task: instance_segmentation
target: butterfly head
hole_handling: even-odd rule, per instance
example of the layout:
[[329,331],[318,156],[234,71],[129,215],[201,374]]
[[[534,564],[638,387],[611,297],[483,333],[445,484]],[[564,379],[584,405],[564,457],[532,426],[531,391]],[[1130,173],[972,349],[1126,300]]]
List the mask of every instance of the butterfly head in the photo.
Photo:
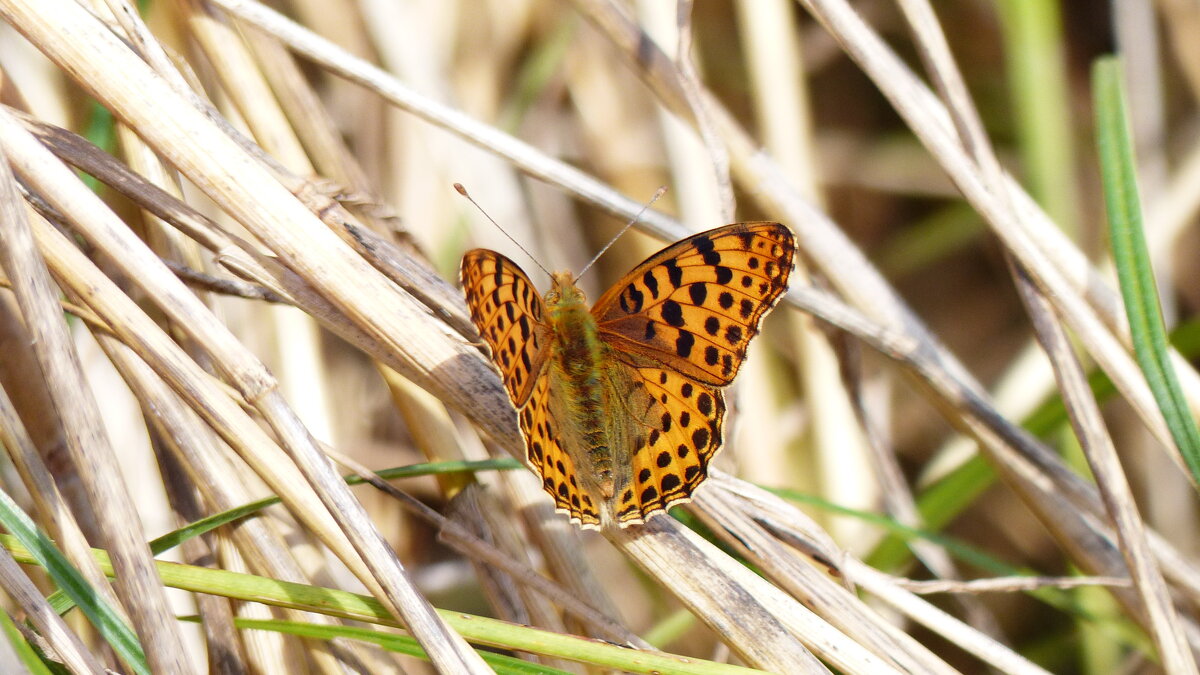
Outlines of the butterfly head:
[[545,296],[546,303],[551,306],[560,306],[558,307],[581,305],[586,307],[586,297],[582,290],[576,285],[574,276],[570,272],[560,271],[552,274],[552,283],[550,291]]

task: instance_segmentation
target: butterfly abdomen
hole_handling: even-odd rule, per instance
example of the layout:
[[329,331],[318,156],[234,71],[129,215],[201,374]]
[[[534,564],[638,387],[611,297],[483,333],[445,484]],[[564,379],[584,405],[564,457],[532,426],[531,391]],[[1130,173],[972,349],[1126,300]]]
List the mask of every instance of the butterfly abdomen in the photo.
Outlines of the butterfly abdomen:
[[548,323],[553,334],[550,365],[562,394],[561,400],[569,428],[563,430],[568,452],[573,451],[593,468],[597,490],[605,497],[611,497],[613,490],[612,467],[612,450],[608,435],[604,380],[606,358],[596,322],[590,312],[583,294],[573,283],[568,275],[555,275],[553,292],[547,297]]

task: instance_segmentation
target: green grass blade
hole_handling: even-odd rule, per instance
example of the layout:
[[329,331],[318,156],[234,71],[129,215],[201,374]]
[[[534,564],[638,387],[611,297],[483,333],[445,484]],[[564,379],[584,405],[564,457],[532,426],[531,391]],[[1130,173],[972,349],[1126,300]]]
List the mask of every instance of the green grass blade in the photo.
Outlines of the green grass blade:
[[[924,528],[914,528],[898,522],[890,517],[841,506],[814,496],[787,489],[763,488],[783,498],[810,505],[835,514],[852,517],[880,527],[905,543],[915,540],[924,540],[939,546],[957,560],[996,576],[1044,576],[1035,570],[1010,564],[959,539]],[[1070,591],[1051,587],[1043,587],[1024,593],[1093,627],[1112,642],[1150,654],[1154,646],[1132,621],[1114,621],[1112,617],[1095,615],[1076,600],[1076,589]],[[968,463],[992,470],[977,456]]]
[[[990,487],[995,479],[995,472],[982,457],[975,456],[920,493],[916,499],[919,512],[927,529],[937,530],[949,523],[973,503],[976,498]],[[1050,397],[1022,422],[1022,426],[1037,437],[1045,437],[1067,423],[1065,408],[1059,396]],[[884,570],[898,570],[913,559],[904,538],[889,534],[865,560],[871,566]],[[1181,355],[1190,359],[1200,354],[1200,320],[1191,320],[1176,327],[1171,333],[1170,342]],[[1090,389],[1099,402],[1103,402],[1115,394],[1116,388],[1101,370],[1097,369],[1089,374]]]
[[[427,654],[416,640],[409,636],[356,627],[306,623],[282,620],[262,620],[234,618],[235,626],[240,629],[261,630],[326,641],[341,638],[374,644],[385,650],[427,660]],[[496,653],[480,651],[480,657],[500,675],[568,675],[567,671],[542,665]]]
[[[154,554],[158,555],[193,537],[204,534],[221,526],[257,513],[270,506],[279,504],[281,500],[277,497],[267,497],[199,520],[152,540],[150,546]],[[523,469],[523,465],[515,459],[498,458],[489,460],[435,462],[412,465],[377,471],[376,475],[386,480],[438,474],[481,471]],[[364,480],[357,476],[346,476],[345,481],[351,486],[363,484]]]
[[[149,545],[152,553],[157,556],[179,545],[185,541],[254,514],[281,502],[278,497],[267,497],[195,521],[152,540]],[[377,475],[386,480],[447,473],[520,469],[524,466],[515,459],[498,458],[486,460],[431,462],[377,471]],[[55,611],[62,615],[75,605],[68,596],[60,591],[50,595],[48,600]],[[359,476],[346,476],[345,481],[351,486],[365,483]]]
[[1012,103],[1011,107],[1023,177],[1030,193],[1059,227],[1073,238],[1077,235],[1078,186],[1075,179],[1075,150],[1073,141],[1069,79],[1060,4],[1038,0],[1001,0],[997,3],[1005,45],[1006,72]]
[[62,592],[81,608],[92,624],[123,661],[135,672],[149,675],[150,671],[144,653],[135,633],[87,582],[79,571],[71,565],[65,556],[4,491],[0,491],[0,524],[27,550],[32,561],[44,568]]
[[8,641],[21,663],[31,675],[54,675],[35,647],[29,643],[17,627],[12,618],[6,611],[0,611],[0,629]]
[[[664,653],[648,652],[581,637],[539,629],[457,611],[440,610],[436,612],[454,630],[472,644],[532,653],[595,665],[602,668],[634,673],[677,673],[681,675],[750,675],[763,672],[755,669]],[[402,627],[375,598],[350,592],[276,580],[243,573],[158,561],[156,565],[160,577],[167,586],[191,592],[212,594],[238,600],[319,613],[335,617],[394,627]],[[0,534],[0,545],[8,548],[19,562],[28,564],[36,562],[25,548],[11,536]],[[93,554],[104,574],[112,574],[112,565],[105,551],[93,549]]]
[[1134,346],[1134,354],[1195,483],[1200,484],[1200,435],[1169,359],[1166,335],[1156,284],[1142,227],[1142,213],[1136,179],[1136,168],[1121,76],[1120,62],[1115,57],[1104,57],[1095,62],[1092,80],[1101,175],[1108,217],[1111,244]]

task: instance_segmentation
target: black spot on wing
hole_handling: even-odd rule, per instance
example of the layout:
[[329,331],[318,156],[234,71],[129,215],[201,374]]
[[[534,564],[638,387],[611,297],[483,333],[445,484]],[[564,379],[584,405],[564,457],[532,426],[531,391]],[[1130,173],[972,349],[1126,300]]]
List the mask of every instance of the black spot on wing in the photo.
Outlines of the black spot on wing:
[[620,304],[622,309],[628,314],[634,314],[641,311],[644,305],[645,295],[640,291],[631,283],[627,287],[620,297]]
[[672,287],[678,287],[682,285],[682,279],[683,271],[678,265],[676,260],[672,259],[667,261],[663,265],[667,272],[668,280]]
[[715,316],[710,316],[705,319],[704,327],[705,331],[711,336],[716,336],[720,330],[721,325],[719,319]]
[[711,238],[702,235],[693,238],[692,243],[698,253],[700,253],[706,265],[718,265],[721,261],[721,254],[715,250],[715,245]]
[[690,355],[695,343],[695,339],[692,333],[685,330],[680,330],[675,344],[676,348],[676,355],[687,359]]
[[659,290],[657,278],[653,275],[653,270],[649,270],[643,274],[642,280],[644,285],[649,292],[652,298],[657,299]]
[[667,324],[677,328],[686,324],[683,316],[682,306],[677,302],[673,300],[668,300],[662,304],[661,314],[664,320]]

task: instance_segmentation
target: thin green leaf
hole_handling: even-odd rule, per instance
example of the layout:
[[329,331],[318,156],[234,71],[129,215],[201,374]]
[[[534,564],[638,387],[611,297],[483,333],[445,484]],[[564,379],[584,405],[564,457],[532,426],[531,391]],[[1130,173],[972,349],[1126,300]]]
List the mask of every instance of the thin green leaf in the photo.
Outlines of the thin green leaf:
[[[997,475],[983,458],[976,455],[924,490],[917,498],[918,510],[927,529],[939,530],[959,515],[993,484]],[[1045,437],[1067,423],[1065,408],[1060,397],[1053,394],[1022,422],[1022,426],[1037,437]],[[871,566],[884,570],[898,570],[913,558],[903,537],[888,535],[865,560]],[[1200,355],[1200,321],[1192,320],[1173,328],[1170,338],[1171,345],[1184,357],[1190,358]],[[1090,388],[1097,401],[1102,403],[1112,396],[1116,390],[1110,379],[1098,368],[1089,374]]]
[[1074,137],[1072,125],[1070,90],[1060,4],[1035,0],[1002,0],[996,4],[1005,45],[1006,75],[1012,102],[1011,108],[1024,183],[1036,201],[1045,208],[1052,220],[1071,237],[1078,233],[1078,186],[1076,182]]
[[[329,641],[339,637],[373,644],[390,651],[428,660],[427,654],[416,640],[409,636],[350,626],[334,626],[279,620],[262,620],[234,618],[235,626],[241,629],[270,631],[302,637]],[[566,671],[491,652],[481,651],[480,656],[500,675],[567,675]],[[196,621],[190,617],[185,620]]]
[[[887,516],[842,506],[814,496],[787,489],[763,488],[785,499],[810,505],[835,514],[851,517],[881,527],[905,544],[913,540],[925,540],[941,547],[958,560],[997,576],[1045,576],[1035,570],[1012,565],[956,538],[927,529],[910,527]],[[1046,604],[1092,625],[1113,641],[1150,654],[1154,646],[1132,621],[1114,621],[1112,617],[1098,617],[1076,600],[1077,589],[1069,591],[1051,587],[1044,587],[1025,592]],[[990,472],[990,467],[977,456],[966,464]]]
[[[150,542],[150,548],[155,557],[194,537],[199,536],[225,525],[255,514],[282,501],[277,497],[267,497],[203,518],[160,536]],[[433,462],[392,468],[376,472],[378,476],[386,480],[447,473],[519,469],[524,467],[514,459],[498,458],[485,460]],[[70,598],[62,592],[56,592],[47,599],[53,608],[59,615],[69,611],[74,605]],[[357,476],[348,476],[344,478],[349,485],[363,484],[364,480]]]
[[11,616],[6,612],[0,610],[0,629],[7,638],[15,653],[31,675],[55,675],[43,660],[38,650],[29,643],[13,621]]
[[1200,435],[1169,359],[1166,333],[1156,284],[1142,227],[1142,213],[1136,179],[1136,168],[1121,76],[1120,62],[1113,56],[1097,59],[1093,69],[1093,93],[1096,112],[1097,144],[1113,254],[1134,346],[1134,354],[1195,483],[1200,485]]
[[107,604],[54,544],[4,491],[0,491],[0,523],[22,547],[28,554],[29,560],[43,567],[57,586],[77,605],[81,608],[92,624],[123,661],[135,672],[149,675],[150,671],[143,651],[136,635],[111,606]]
[[[664,653],[648,652],[566,634],[562,634],[466,613],[438,609],[438,613],[449,626],[471,643],[544,655],[632,673],[670,673],[702,675],[749,675],[763,671]],[[160,561],[155,564],[164,585],[186,591],[218,595],[232,599],[319,613],[335,617],[395,627],[402,627],[376,599],[350,592],[276,580],[247,574]],[[0,534],[0,545],[8,548],[20,563],[36,563],[28,551],[12,536]],[[104,574],[112,574],[111,564],[106,551],[93,549],[93,554]]]
[[[281,503],[279,497],[268,497],[199,520],[152,540],[150,546],[154,554],[158,555],[193,537],[201,535],[224,525],[259,512],[266,508]],[[499,458],[494,459],[471,461],[449,461],[418,464],[377,471],[376,475],[386,480],[448,473],[521,469],[522,465],[514,459]],[[345,480],[350,486],[364,484],[364,480],[357,476],[346,476]]]

